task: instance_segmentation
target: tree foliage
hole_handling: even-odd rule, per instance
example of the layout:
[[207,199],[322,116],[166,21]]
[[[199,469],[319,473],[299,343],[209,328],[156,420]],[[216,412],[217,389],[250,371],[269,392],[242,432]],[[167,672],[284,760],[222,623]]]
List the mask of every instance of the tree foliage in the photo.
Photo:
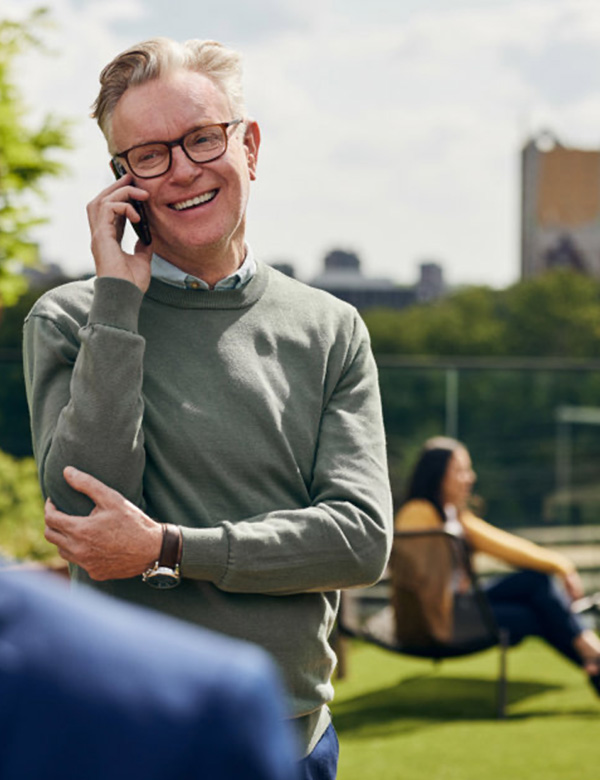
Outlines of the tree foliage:
[[9,557],[39,560],[50,560],[56,557],[56,549],[45,541],[43,534],[44,522],[44,514],[43,501],[39,487],[36,467],[33,458],[16,459],[0,451],[0,551]]
[[43,196],[42,184],[48,177],[59,175],[65,166],[53,156],[54,151],[70,148],[69,127],[66,121],[47,115],[38,127],[30,128],[26,120],[27,112],[23,99],[13,79],[13,69],[19,56],[32,47],[43,47],[36,31],[49,22],[47,10],[41,8],[32,12],[24,22],[0,20],[0,302],[10,303],[24,290],[25,282],[18,272],[19,266],[34,265],[38,259],[38,249],[31,237],[31,229],[45,220],[35,215],[31,203],[31,195]]
[[19,457],[32,456],[32,449],[28,410],[25,391],[23,368],[21,358],[21,345],[24,319],[43,289],[30,289],[20,297],[16,303],[4,309],[0,323],[0,451]]
[[600,357],[600,282],[572,271],[560,270],[542,275],[534,279],[517,283],[503,290],[494,290],[483,287],[468,287],[444,299],[425,305],[416,305],[404,310],[374,310],[366,312],[364,317],[370,332],[375,352],[379,354],[475,356],[544,356],[590,358]]
[[[600,378],[597,371],[581,369],[568,359],[596,359],[600,357],[600,281],[562,269],[499,291],[481,287],[464,288],[444,300],[399,311],[375,310],[364,314],[380,364],[380,379],[393,487],[400,498],[417,452],[426,437],[450,431],[469,444],[479,476],[479,488],[488,503],[487,517],[500,525],[527,525],[545,521],[598,522],[600,517],[600,489],[595,489],[600,471],[600,446],[597,427],[586,425],[571,426],[571,489],[587,496],[584,503],[559,505],[561,494],[557,480],[558,415],[561,407],[600,407]],[[564,358],[559,371],[547,368],[515,370],[514,365],[457,369],[434,368],[432,363],[396,365],[383,359],[387,355],[446,357],[451,358],[476,357],[545,357]],[[448,426],[450,403],[457,427]]]

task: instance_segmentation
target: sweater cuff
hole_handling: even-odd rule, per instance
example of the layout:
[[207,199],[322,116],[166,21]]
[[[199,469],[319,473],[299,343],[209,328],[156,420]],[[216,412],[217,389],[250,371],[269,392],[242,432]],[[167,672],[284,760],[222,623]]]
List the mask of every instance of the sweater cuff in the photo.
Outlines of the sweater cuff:
[[141,290],[131,282],[122,279],[110,277],[95,278],[94,285],[94,295],[87,325],[101,324],[137,333],[140,307],[144,296]]
[[183,543],[182,547],[181,576],[201,580],[206,580],[218,585],[226,574],[228,557],[228,539],[224,527],[204,528],[200,529],[181,526]]

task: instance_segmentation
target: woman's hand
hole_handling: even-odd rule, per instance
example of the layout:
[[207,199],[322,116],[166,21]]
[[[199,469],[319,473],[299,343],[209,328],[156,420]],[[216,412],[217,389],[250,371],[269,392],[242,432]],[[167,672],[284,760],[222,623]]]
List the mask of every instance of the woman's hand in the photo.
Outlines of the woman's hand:
[[580,576],[576,570],[564,575],[563,580],[564,585],[567,592],[572,601],[584,597],[584,588]]
[[140,218],[130,199],[145,201],[149,196],[148,192],[133,185],[132,175],[127,174],[100,193],[86,208],[91,232],[91,246],[98,277],[107,276],[132,281],[144,294],[148,288],[151,276],[150,263],[153,250],[138,240],[132,255],[122,250],[121,245],[126,219],[137,223]]

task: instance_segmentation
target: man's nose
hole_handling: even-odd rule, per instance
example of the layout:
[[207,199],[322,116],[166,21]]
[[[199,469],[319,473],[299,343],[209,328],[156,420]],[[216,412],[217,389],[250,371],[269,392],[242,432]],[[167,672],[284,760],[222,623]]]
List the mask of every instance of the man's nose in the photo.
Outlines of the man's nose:
[[202,165],[194,162],[187,156],[181,146],[174,146],[171,151],[172,155],[171,170],[171,174],[172,178],[188,178],[191,176],[195,176],[202,171]]

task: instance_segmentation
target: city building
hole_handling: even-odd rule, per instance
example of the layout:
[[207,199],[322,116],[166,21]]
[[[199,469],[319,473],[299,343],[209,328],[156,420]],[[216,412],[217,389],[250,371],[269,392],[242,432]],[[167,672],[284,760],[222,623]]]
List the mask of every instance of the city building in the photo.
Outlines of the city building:
[[[327,291],[339,298],[350,303],[360,310],[379,307],[400,309],[413,304],[435,300],[445,293],[445,285],[441,266],[433,262],[422,263],[420,267],[420,277],[415,286],[399,286],[388,278],[376,278],[365,276],[361,270],[359,257],[353,252],[336,249],[325,255],[323,271],[310,281],[310,285]],[[287,263],[278,263],[273,266],[293,277],[295,269]]]
[[585,150],[565,146],[552,134],[545,132],[527,141],[522,151],[521,182],[521,275],[523,279],[534,277],[546,270],[559,267],[570,268],[600,278],[600,150]]

